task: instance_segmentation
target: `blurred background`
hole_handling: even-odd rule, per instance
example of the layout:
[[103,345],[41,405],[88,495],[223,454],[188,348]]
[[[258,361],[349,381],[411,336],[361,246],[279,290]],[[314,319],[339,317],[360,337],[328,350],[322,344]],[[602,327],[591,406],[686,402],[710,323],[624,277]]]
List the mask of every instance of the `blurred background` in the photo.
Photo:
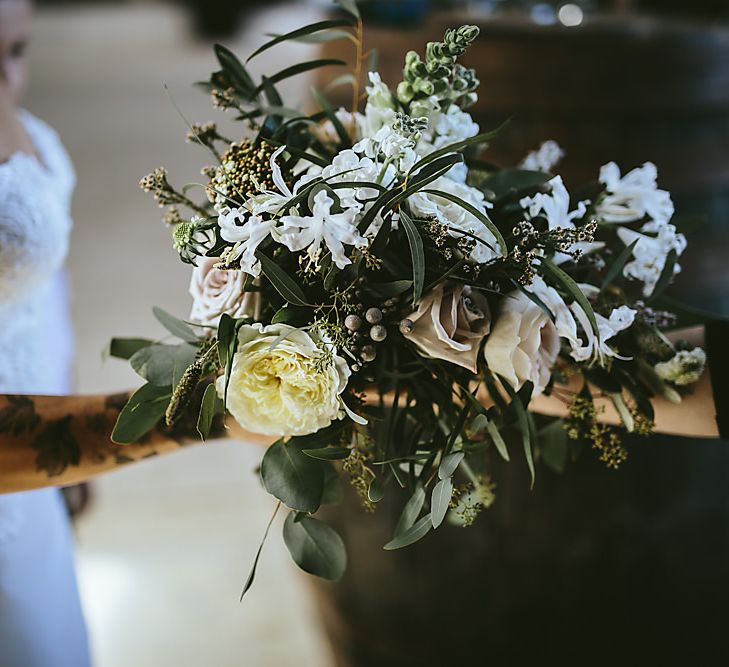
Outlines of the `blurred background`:
[[[360,3],[367,22],[366,43],[378,50],[383,79],[396,83],[404,53],[464,22],[479,24],[483,31],[464,64],[477,68],[481,82],[480,101],[471,112],[485,130],[512,116],[511,129],[490,149],[489,160],[513,165],[544,139],[554,138],[567,150],[563,173],[572,184],[595,179],[600,165],[614,158],[625,170],[650,159],[659,165],[659,185],[673,192],[680,214],[695,217],[697,230],[673,298],[692,301],[692,308],[729,313],[726,224],[729,213],[729,3],[724,0],[587,0],[575,2],[376,0]],[[186,125],[175,106],[191,121],[217,120],[227,136],[236,136],[203,93],[191,86],[217,68],[210,46],[218,40],[243,57],[264,41],[266,33],[285,32],[327,15],[328,2],[205,0],[178,2],[63,2],[38,2],[27,107],[59,130],[79,174],[74,206],[75,228],[69,260],[77,341],[76,388],[84,394],[133,388],[139,381],[123,362],[102,361],[102,351],[112,335],[157,336],[161,333],[150,311],[155,304],[184,317],[191,303],[185,292],[190,270],[176,259],[154,201],[138,189],[138,180],[156,166],[166,165],[175,184],[202,181],[198,171],[207,158],[200,148],[185,144]],[[77,521],[79,574],[97,667],[230,666],[234,665],[324,667],[334,664],[307,581],[291,564],[278,530],[271,531],[255,586],[241,605],[237,599],[273,505],[254,475],[262,451],[252,444],[213,442],[112,474],[95,482],[92,507]],[[273,72],[338,46],[289,43],[252,62],[251,70]],[[311,81],[304,75],[281,84],[288,106],[306,105]]]

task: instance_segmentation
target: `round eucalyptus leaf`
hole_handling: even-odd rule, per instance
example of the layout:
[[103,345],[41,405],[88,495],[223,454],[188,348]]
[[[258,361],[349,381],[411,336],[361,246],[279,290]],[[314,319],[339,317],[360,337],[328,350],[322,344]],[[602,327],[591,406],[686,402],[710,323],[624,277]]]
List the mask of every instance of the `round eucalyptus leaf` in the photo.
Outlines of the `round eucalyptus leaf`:
[[294,561],[302,570],[325,579],[335,581],[341,578],[346,568],[347,557],[344,544],[338,533],[328,525],[312,517],[290,513],[285,522],[283,532],[284,540]]
[[301,446],[294,443],[279,440],[270,447],[264,456],[261,467],[261,474],[264,486],[268,492],[281,501],[290,509],[312,513],[318,509],[321,503],[324,485],[324,475],[322,462],[303,453]]

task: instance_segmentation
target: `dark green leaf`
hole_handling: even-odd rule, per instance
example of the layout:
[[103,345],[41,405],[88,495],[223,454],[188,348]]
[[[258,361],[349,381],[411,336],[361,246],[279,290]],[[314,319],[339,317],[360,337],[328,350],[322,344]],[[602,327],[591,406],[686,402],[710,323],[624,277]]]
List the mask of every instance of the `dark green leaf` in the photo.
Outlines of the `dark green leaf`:
[[154,341],[148,339],[132,338],[112,338],[107,349],[106,354],[113,357],[128,360],[139,350],[154,344]]
[[550,424],[539,431],[538,436],[539,449],[542,457],[547,465],[556,472],[563,472],[567,460],[568,450],[567,434],[563,420],[559,419],[554,421]]
[[[510,406],[514,407],[519,428],[521,432],[524,451],[531,477],[531,485],[533,489],[535,479],[535,471],[533,458],[531,430],[525,405],[522,402],[521,398],[505,378],[499,376],[502,384],[512,399]],[[526,394],[529,395],[531,391],[530,387],[531,383],[526,383],[523,389],[526,388]]]
[[[198,350],[197,346],[186,343],[176,345],[155,344],[142,348],[130,358],[130,364],[133,370],[150,383],[160,386],[175,386],[175,379],[179,377],[196,358]],[[181,372],[175,372],[181,368]]]
[[496,172],[487,178],[483,183],[483,188],[493,193],[499,198],[504,197],[505,195],[522,193],[526,191],[533,192],[542,186],[553,177],[552,175],[542,172],[522,170],[520,169],[504,169]]
[[197,430],[202,440],[206,440],[210,432],[215,416],[222,413],[224,409],[222,400],[218,397],[215,383],[211,383],[207,387],[203,396],[197,423]]
[[286,301],[295,305],[302,306],[306,306],[307,304],[305,295],[297,283],[282,269],[278,265],[275,261],[271,259],[261,251],[257,251],[255,255],[260,260],[263,272],[273,286]]
[[173,335],[182,340],[191,343],[197,344],[200,338],[191,327],[185,322],[173,316],[155,305],[153,312],[158,321]]
[[[315,69],[322,67],[334,65],[346,65],[344,61],[337,59],[316,59],[316,60],[301,62],[288,67],[266,78],[269,83],[274,84],[293,76]],[[262,92],[264,88],[264,82],[255,89],[254,94]]]
[[420,299],[424,283],[425,273],[425,259],[422,239],[416,226],[407,214],[402,209],[400,212],[400,219],[407,236],[411,254],[413,273],[413,303],[417,303]]
[[332,460],[338,460],[347,458],[351,453],[352,449],[345,447],[333,447],[325,447],[313,449],[304,449],[302,450],[304,454],[312,458],[331,461]]
[[261,474],[266,490],[291,509],[313,513],[319,508],[322,499],[324,477],[322,465],[314,459],[304,454],[299,446],[279,440],[268,449],[261,464]]
[[413,284],[413,280],[399,280],[386,283],[370,283],[365,286],[366,291],[378,296],[386,298],[399,295],[409,290]]
[[339,118],[334,111],[325,96],[319,92],[316,87],[312,87],[311,90],[313,96],[319,106],[333,125],[342,143],[346,145],[351,144],[351,139],[349,134]]
[[304,307],[294,306],[287,304],[278,310],[274,315],[271,321],[273,324],[280,323],[292,324],[293,326],[307,324],[311,317],[311,309]]
[[633,250],[640,239],[637,239],[625,247],[609,266],[601,284],[601,291],[605,290],[621,272],[624,266],[628,261],[631,258]]
[[258,564],[262,551],[264,545],[267,539],[270,529],[277,514],[281,506],[281,502],[277,503],[273,513],[267,525],[262,539],[257,550],[251,570],[242,591],[240,598],[241,601],[252,585],[254,580]]
[[267,42],[256,50],[248,57],[247,62],[263,52],[282,42],[292,39],[297,38],[332,28],[353,25],[354,19],[349,19],[343,19],[327,20],[314,23],[276,37]]
[[433,527],[430,514],[426,514],[416,523],[408,529],[395,537],[383,547],[386,550],[394,550],[408,546],[423,538]]
[[662,294],[671,282],[674,276],[674,271],[678,256],[674,248],[669,253],[665,261],[664,267],[651,295],[648,300],[649,302],[654,300]]
[[219,321],[217,334],[218,352],[220,364],[223,367],[227,366],[230,359],[229,353],[235,334],[235,320],[225,312],[221,317]]
[[449,476],[438,482],[433,489],[431,500],[431,521],[433,528],[438,528],[442,522],[446,515],[453,492],[453,484]]
[[284,524],[283,534],[286,545],[293,559],[302,570],[325,579],[335,581],[340,579],[345,572],[347,559],[345,547],[341,538],[335,530],[323,522],[308,516],[302,515],[295,517],[294,513],[290,513]]
[[130,444],[138,441],[160,421],[164,415],[171,397],[171,387],[161,387],[147,383],[133,394],[119,415],[111,437],[112,441],[118,444]]
[[564,290],[575,300],[585,313],[596,336],[600,336],[594,312],[591,305],[576,282],[560,268],[546,258],[540,259],[540,265],[548,276],[561,285]]
[[227,48],[219,44],[214,44],[214,50],[217,58],[225,73],[230,77],[235,88],[244,94],[247,99],[252,99],[252,93],[255,88],[253,80],[239,59]]

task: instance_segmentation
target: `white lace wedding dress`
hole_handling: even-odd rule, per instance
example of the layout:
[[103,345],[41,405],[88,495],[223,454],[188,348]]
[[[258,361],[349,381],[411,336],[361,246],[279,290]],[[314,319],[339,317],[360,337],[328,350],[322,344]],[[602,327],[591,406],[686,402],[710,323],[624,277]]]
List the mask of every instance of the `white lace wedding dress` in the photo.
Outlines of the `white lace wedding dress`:
[[[72,340],[63,268],[71,230],[70,201],[75,179],[72,165],[54,130],[24,110],[20,117],[38,156],[16,153],[0,166],[0,393],[67,393],[70,388]],[[57,489],[0,495],[0,667],[87,667],[89,663],[86,636],[73,569],[72,542],[68,520]]]

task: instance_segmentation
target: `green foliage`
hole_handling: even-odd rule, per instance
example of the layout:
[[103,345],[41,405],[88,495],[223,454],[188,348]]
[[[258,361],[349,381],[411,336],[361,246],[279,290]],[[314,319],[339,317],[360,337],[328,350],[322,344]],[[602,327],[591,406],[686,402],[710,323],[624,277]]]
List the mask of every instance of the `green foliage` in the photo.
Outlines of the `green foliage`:
[[327,580],[336,581],[340,579],[344,573],[347,561],[345,547],[341,538],[335,530],[326,524],[312,517],[291,512],[288,516],[284,524],[283,534],[285,543],[295,563],[304,571]]
[[111,436],[112,441],[122,445],[137,442],[153,428],[157,425],[164,415],[172,394],[170,387],[161,387],[148,383],[137,390],[131,397],[119,415]]
[[261,467],[261,475],[265,489],[291,509],[311,513],[316,512],[321,503],[324,485],[324,472],[320,462],[304,453],[301,447],[294,443],[279,440],[269,447],[263,459]]

